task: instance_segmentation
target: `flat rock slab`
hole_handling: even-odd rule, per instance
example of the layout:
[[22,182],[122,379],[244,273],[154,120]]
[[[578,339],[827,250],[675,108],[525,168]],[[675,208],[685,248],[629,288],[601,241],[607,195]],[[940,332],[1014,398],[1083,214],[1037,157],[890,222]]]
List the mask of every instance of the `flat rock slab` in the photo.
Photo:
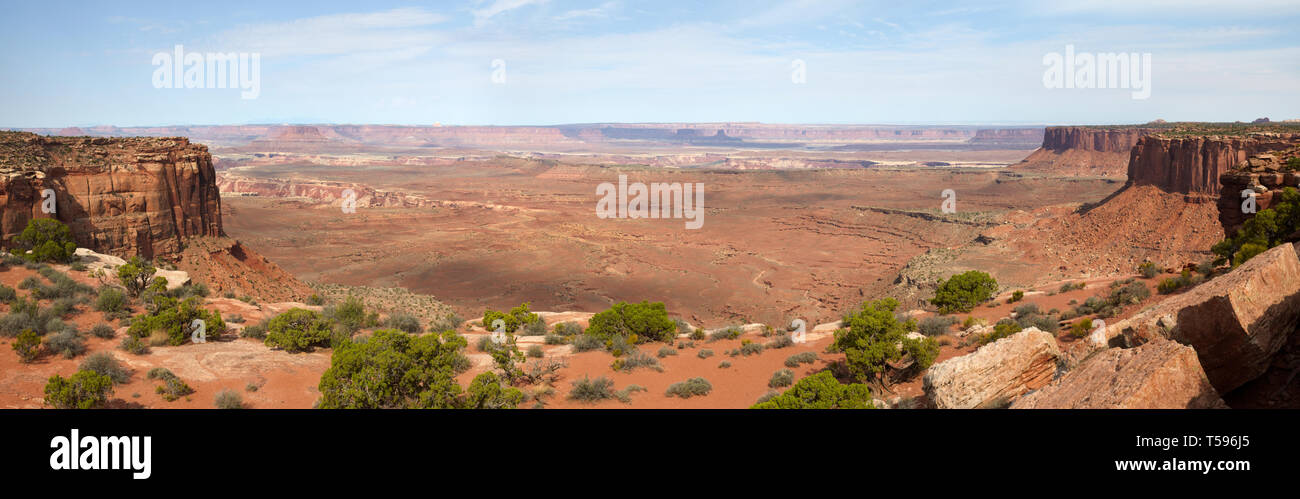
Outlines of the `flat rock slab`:
[[1023,394],[1046,385],[1053,379],[1061,353],[1053,336],[1036,328],[1029,328],[982,347],[975,352],[934,365],[926,372],[922,387],[934,408],[987,408],[1004,406]]
[[1160,339],[1131,349],[1113,348],[1096,353],[1055,382],[1015,401],[1010,408],[1017,409],[1049,408],[1056,409],[1200,409],[1228,408],[1208,380],[1194,349],[1172,341]]

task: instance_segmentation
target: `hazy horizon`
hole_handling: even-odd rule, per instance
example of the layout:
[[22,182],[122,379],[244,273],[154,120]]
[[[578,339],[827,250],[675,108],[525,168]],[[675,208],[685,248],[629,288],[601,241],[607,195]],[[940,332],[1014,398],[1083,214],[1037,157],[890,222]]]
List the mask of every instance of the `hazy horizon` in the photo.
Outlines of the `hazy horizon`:
[[[184,126],[288,123],[539,126],[562,124],[755,122],[793,124],[1112,124],[1169,121],[1247,121],[1266,116],[1276,120],[1299,117],[1300,43],[1292,35],[1300,3],[1275,0],[1248,1],[1227,7],[1210,1],[1133,3],[1113,1],[1056,4],[1011,0],[973,6],[941,2],[896,3],[806,0],[714,3],[532,0],[474,0],[421,6],[382,1],[362,6],[348,2],[179,4],[16,4],[0,23],[0,38],[9,47],[0,60],[10,70],[0,75],[0,127],[57,128],[72,126]],[[257,54],[256,98],[241,98],[241,88],[156,88],[159,55]],[[1049,58],[1068,53],[1135,55],[1149,55],[1145,98],[1126,88],[1048,88]]]

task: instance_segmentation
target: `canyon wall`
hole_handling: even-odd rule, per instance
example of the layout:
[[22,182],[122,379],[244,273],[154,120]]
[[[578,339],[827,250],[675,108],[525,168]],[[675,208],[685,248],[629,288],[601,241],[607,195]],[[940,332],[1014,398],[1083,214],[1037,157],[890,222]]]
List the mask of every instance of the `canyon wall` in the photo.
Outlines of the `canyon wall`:
[[[185,238],[222,235],[219,194],[215,172],[207,147],[180,137],[147,138],[46,137],[24,132],[0,132],[0,241],[7,244],[22,231],[31,218],[51,217],[64,222],[73,230],[78,246],[120,256],[138,255],[148,258],[180,254]],[[42,194],[47,188],[54,191],[56,211],[47,215],[42,208]]]
[[1261,133],[1247,136],[1180,136],[1176,137],[1148,136],[1141,138],[1132,149],[1128,169],[1129,185],[1153,185],[1167,192],[1186,194],[1190,201],[1203,202],[1216,202],[1220,191],[1220,176],[1238,165],[1252,155],[1286,148],[1300,139],[1300,134]]
[[357,207],[397,207],[414,208],[436,206],[436,202],[421,196],[387,191],[382,191],[360,184],[324,181],[306,181],[272,178],[251,178],[223,171],[217,178],[217,184],[222,192],[228,195],[247,195],[288,198],[304,198],[312,201],[340,205],[347,190],[352,190]]
[[1049,127],[1044,130],[1042,146],[1021,162],[1012,167],[1049,173],[1078,176],[1122,177],[1126,174],[1132,148],[1143,137],[1153,133],[1153,129],[1137,127],[1100,128],[1092,127]]

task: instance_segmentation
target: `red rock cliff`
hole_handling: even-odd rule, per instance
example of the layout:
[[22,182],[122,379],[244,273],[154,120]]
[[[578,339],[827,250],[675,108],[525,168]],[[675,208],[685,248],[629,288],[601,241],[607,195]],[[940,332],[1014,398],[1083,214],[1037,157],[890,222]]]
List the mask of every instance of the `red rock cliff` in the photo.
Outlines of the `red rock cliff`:
[[1014,167],[1068,175],[1117,177],[1125,175],[1130,152],[1139,139],[1153,132],[1151,129],[1136,127],[1119,128],[1069,127],[1047,127],[1044,132],[1042,146]]
[[1215,201],[1220,191],[1220,177],[1251,155],[1286,148],[1300,137],[1296,134],[1273,134],[1243,136],[1198,136],[1176,137],[1147,136],[1140,139],[1132,149],[1128,169],[1129,185],[1154,185],[1168,192],[1188,194],[1189,199],[1209,201]]
[[[100,252],[125,256],[138,255],[149,258],[180,254],[185,238],[203,236],[221,236],[220,199],[211,157],[205,145],[191,144],[187,138],[124,138],[48,137],[22,132],[0,132],[0,241],[7,242],[20,233],[32,217],[54,217],[72,227],[78,245]],[[57,212],[47,215],[41,208],[44,189],[53,189],[57,203]]]

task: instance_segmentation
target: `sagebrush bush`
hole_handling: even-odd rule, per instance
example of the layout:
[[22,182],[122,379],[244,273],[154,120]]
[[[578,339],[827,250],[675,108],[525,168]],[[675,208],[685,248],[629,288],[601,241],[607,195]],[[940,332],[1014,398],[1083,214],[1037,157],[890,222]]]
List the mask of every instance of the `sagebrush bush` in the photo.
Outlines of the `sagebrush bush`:
[[615,371],[624,371],[629,372],[639,368],[648,368],[662,373],[663,367],[656,358],[639,351],[633,351],[632,353],[623,358],[615,359],[611,366]]
[[697,357],[701,359],[706,359],[713,356],[714,354],[713,350],[709,349],[702,349],[697,353]]
[[20,362],[29,363],[39,358],[41,351],[41,339],[39,335],[33,331],[28,330],[18,334],[11,345],[19,357]]
[[526,356],[532,358],[540,358],[544,356],[544,351],[541,345],[530,345],[526,351]]
[[794,345],[794,341],[790,334],[786,333],[776,333],[773,339],[766,344],[766,348],[777,349],[790,347]]
[[737,326],[729,326],[729,327],[717,330],[714,331],[708,334],[709,341],[715,341],[727,339],[735,339],[740,337],[744,330]]
[[940,315],[936,316],[925,317],[918,322],[918,332],[926,336],[938,336],[950,332],[951,326],[957,323],[958,319],[951,316]]
[[97,352],[84,359],[79,366],[79,370],[89,370],[108,377],[118,384],[123,384],[129,382],[130,378],[130,371],[108,352]]
[[592,403],[608,399],[613,398],[614,394],[612,390],[613,382],[604,376],[593,379],[585,376],[580,380],[575,380],[572,384],[572,388],[567,398],[583,402]]
[[818,355],[814,352],[803,352],[789,356],[784,362],[785,367],[797,367],[802,364],[812,364],[818,359]]
[[229,389],[223,389],[216,394],[214,401],[215,407],[219,409],[242,409],[244,405],[241,396],[233,390]]
[[118,288],[111,286],[104,286],[100,288],[94,306],[95,310],[106,313],[119,312],[126,308],[127,302],[127,294]]
[[684,399],[688,399],[695,396],[706,396],[711,392],[712,386],[707,379],[700,377],[696,377],[670,385],[664,394],[669,397],[676,396]]
[[16,291],[14,288],[1,284],[0,285],[0,302],[4,302],[6,303],[16,299],[17,297]]
[[93,327],[90,333],[97,338],[106,339],[112,339],[115,335],[115,330],[109,325],[101,323]]
[[675,356],[679,354],[676,348],[668,346],[664,346],[659,349],[657,353],[657,357],[662,359],[668,356]]
[[789,386],[793,383],[794,377],[794,372],[789,369],[782,369],[775,372],[769,380],[769,387],[773,388],[777,388]]
[[85,341],[75,329],[67,328],[52,334],[45,339],[45,347],[49,352],[61,355],[65,358],[70,359],[80,355],[84,354],[86,350]]
[[141,355],[149,353],[149,348],[145,341],[133,336],[126,335],[118,346],[123,350],[136,355]]
[[409,314],[401,312],[397,312],[389,316],[384,323],[385,327],[401,330],[409,334],[416,334],[422,331],[419,319]]

